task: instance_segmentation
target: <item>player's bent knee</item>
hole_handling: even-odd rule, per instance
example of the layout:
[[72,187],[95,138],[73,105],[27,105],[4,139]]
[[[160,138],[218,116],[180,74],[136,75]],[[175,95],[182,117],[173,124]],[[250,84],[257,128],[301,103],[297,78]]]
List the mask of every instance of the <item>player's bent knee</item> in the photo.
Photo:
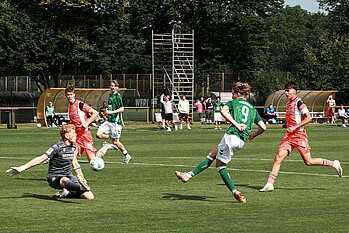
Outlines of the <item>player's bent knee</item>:
[[65,186],[66,181],[70,179],[66,177],[62,177],[59,182],[61,187],[64,188]]
[[308,166],[310,166],[314,165],[313,161],[309,160],[307,160],[303,162]]

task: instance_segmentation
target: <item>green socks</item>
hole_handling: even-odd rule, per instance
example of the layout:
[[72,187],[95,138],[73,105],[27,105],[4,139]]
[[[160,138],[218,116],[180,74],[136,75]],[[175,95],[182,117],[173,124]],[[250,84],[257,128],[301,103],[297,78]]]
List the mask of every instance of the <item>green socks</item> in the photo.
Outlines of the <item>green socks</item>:
[[236,189],[234,185],[230,175],[227,169],[226,170],[226,166],[220,166],[222,167],[217,167],[217,169],[219,172],[225,184],[230,191],[234,191],[232,190]]
[[196,168],[195,167],[192,171],[194,175],[195,175],[201,172],[206,169],[213,163],[214,159],[212,157],[208,156],[207,157],[204,161],[202,161]]

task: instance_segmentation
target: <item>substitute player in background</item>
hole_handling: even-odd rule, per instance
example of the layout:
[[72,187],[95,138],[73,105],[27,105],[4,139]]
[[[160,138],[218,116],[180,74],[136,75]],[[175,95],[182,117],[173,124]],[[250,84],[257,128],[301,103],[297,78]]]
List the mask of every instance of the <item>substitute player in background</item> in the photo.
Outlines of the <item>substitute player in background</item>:
[[[213,149],[209,154],[206,159],[190,172],[184,173],[177,171],[175,173],[179,179],[186,183],[191,178],[209,167],[216,158],[216,167],[220,174],[224,182],[233,195],[238,201],[243,203],[246,202],[246,198],[242,196],[241,192],[237,191],[234,185],[226,166],[230,161],[232,155],[243,147],[247,139],[251,140],[265,131],[266,127],[259,115],[257,111],[250,103],[246,101],[246,97],[250,92],[250,86],[246,83],[238,82],[234,84],[232,92],[233,96],[233,100],[230,101],[222,108],[221,113],[231,124],[218,146]],[[259,126],[257,132],[250,134],[254,123]]]
[[222,116],[221,111],[224,105],[221,101],[220,97],[218,96],[214,104],[214,113],[215,125],[215,129],[221,129],[220,124],[223,120]]
[[333,95],[330,95],[327,100],[327,102],[329,106],[327,110],[327,123],[330,123],[329,121],[329,117],[331,117],[331,123],[331,124],[335,123],[335,119],[334,116],[336,103],[334,99],[333,100]]
[[24,165],[17,167],[13,167],[6,171],[6,175],[11,176],[18,174],[47,160],[49,160],[49,170],[47,176],[47,180],[50,186],[53,188],[61,190],[52,197],[79,197],[86,199],[93,199],[94,197],[93,193],[91,192],[86,180],[82,175],[73,176],[72,171],[72,163],[79,164],[74,153],[76,147],[75,143],[76,139],[75,127],[71,124],[61,126],[60,132],[62,139],[50,147],[44,154],[33,159]]
[[185,95],[182,95],[181,99],[179,100],[178,107],[180,123],[179,129],[183,129],[183,120],[185,120],[186,121],[187,129],[191,129],[189,119],[189,110],[190,108],[189,101],[187,100]]
[[[125,157],[122,164],[128,164],[132,159],[125,147],[120,141],[121,134],[123,121],[122,118],[122,112],[124,112],[124,108],[121,95],[117,91],[119,87],[119,83],[115,80],[112,80],[110,86],[111,92],[108,98],[108,108],[104,111],[107,116],[107,120],[98,128],[96,136],[100,139],[111,139],[113,142],[113,144],[109,144],[104,141],[103,145],[109,145],[113,147],[113,149],[120,149]],[[108,135],[112,132],[112,136]]]
[[[98,112],[88,105],[82,101],[75,99],[75,90],[73,86],[70,86],[65,89],[65,94],[68,101],[70,105],[68,111],[70,121],[75,127],[77,135],[76,145],[77,147],[75,153],[81,156],[85,150],[88,161],[95,157],[103,157],[108,149],[113,149],[111,145],[104,144],[102,148],[96,153],[93,143],[93,139],[90,130],[90,124],[98,117]],[[82,174],[80,166],[73,161],[73,168],[76,174],[78,175]]]
[[289,156],[293,149],[297,148],[303,159],[306,165],[310,166],[312,165],[327,166],[334,167],[340,177],[342,176],[342,169],[338,160],[332,161],[321,158],[312,158],[310,152],[311,149],[308,143],[307,135],[305,129],[305,125],[311,122],[312,118],[305,104],[297,95],[297,84],[294,82],[288,82],[285,86],[285,94],[289,101],[286,105],[286,112],[287,130],[285,135],[280,145],[271,170],[268,180],[267,184],[260,190],[261,192],[270,191],[274,191],[274,182],[278,174],[280,169],[281,163],[286,156]]

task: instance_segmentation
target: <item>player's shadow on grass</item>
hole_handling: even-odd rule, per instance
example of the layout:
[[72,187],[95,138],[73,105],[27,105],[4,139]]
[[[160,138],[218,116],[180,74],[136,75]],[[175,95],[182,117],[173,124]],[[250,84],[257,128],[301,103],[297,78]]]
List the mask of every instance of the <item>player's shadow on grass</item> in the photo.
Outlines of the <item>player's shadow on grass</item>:
[[192,200],[196,201],[213,202],[223,202],[232,203],[227,201],[223,201],[211,200],[217,198],[215,197],[200,196],[194,195],[187,195],[177,194],[165,193],[163,197],[162,197],[163,199],[176,200]]
[[[292,191],[293,190],[297,191],[302,190],[326,190],[325,188],[309,187],[300,187],[296,188],[284,187],[277,187],[278,190]],[[258,190],[258,191],[264,187],[262,186],[254,186],[247,184],[235,184],[237,188],[238,187],[246,187],[251,189]],[[216,184],[219,185],[225,186],[225,184]]]
[[27,193],[23,194],[21,198],[35,198],[44,200],[59,201],[57,202],[70,203],[79,204],[81,203],[77,203],[72,201],[67,200],[67,198],[62,199],[62,198],[48,196],[48,195],[33,194],[31,193]]
[[46,179],[42,179],[30,178],[20,178],[17,177],[13,179],[19,180],[23,180],[38,181],[42,181],[40,182],[45,181],[46,181]]

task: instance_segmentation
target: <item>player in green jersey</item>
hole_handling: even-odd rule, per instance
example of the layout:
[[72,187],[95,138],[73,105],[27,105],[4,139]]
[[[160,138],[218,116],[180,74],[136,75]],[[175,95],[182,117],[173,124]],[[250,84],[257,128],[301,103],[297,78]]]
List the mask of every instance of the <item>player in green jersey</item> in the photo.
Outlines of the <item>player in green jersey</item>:
[[[216,158],[216,167],[220,174],[224,182],[233,195],[238,201],[243,203],[246,202],[246,198],[242,196],[241,192],[237,191],[226,167],[230,160],[232,155],[243,147],[247,139],[252,140],[257,136],[263,133],[266,129],[266,127],[255,108],[250,103],[246,101],[246,97],[250,92],[250,86],[246,83],[238,82],[234,84],[232,92],[233,96],[233,100],[230,101],[222,108],[221,113],[231,124],[218,146],[215,147],[209,154],[205,160],[201,162],[198,166],[191,171],[186,173],[175,171],[176,176],[185,183],[191,178],[209,167]],[[252,127],[254,123],[259,126],[258,130],[254,133],[251,133]]]
[[220,126],[220,124],[223,120],[221,113],[221,111],[224,105],[221,101],[220,97],[219,96],[216,98],[216,102],[214,104],[214,113],[215,125],[215,129],[221,129]]
[[[120,141],[121,134],[123,123],[122,116],[122,112],[124,112],[124,108],[121,95],[117,92],[119,85],[116,80],[112,80],[110,86],[111,92],[108,98],[108,107],[105,111],[105,115],[107,116],[107,121],[102,124],[98,129],[96,136],[100,139],[110,139],[114,142],[111,144],[104,142],[103,145],[109,145],[115,149],[120,149],[126,158],[123,160],[123,164],[127,164],[133,159],[128,153],[124,145]],[[112,135],[108,134],[112,133]]]

